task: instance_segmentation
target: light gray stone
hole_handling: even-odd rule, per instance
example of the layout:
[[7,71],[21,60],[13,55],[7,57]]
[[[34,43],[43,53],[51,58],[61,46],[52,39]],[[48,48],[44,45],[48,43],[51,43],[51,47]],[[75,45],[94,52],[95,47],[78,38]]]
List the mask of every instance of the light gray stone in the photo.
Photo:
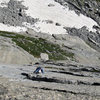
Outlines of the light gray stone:
[[42,53],[40,54],[41,60],[45,61],[49,60],[49,58],[48,54],[44,53]]

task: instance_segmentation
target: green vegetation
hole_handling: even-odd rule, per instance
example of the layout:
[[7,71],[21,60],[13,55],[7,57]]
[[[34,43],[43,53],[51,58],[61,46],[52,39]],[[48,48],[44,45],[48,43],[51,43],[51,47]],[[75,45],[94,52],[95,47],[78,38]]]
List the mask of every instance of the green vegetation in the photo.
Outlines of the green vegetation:
[[100,0],[97,0],[95,1],[100,2]]
[[94,67],[91,71],[91,72],[95,72],[100,73],[100,70],[95,68]]
[[64,60],[68,58],[66,57],[70,57],[72,60],[74,56],[74,54],[72,53],[61,49],[59,45],[56,45],[51,43],[46,40],[41,38],[37,39],[35,38],[22,35],[14,33],[2,31],[0,31],[0,36],[2,36],[7,37],[13,39],[11,40],[17,44],[15,45],[17,45],[25,50],[36,57],[40,57],[40,53],[46,53],[48,54],[50,59],[55,60]]

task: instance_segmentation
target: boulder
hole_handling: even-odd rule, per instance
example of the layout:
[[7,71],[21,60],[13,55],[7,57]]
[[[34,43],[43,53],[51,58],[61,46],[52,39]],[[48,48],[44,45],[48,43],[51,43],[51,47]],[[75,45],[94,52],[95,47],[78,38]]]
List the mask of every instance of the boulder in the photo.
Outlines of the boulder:
[[48,54],[44,53],[42,53],[40,54],[41,60],[45,61],[49,60],[49,58]]

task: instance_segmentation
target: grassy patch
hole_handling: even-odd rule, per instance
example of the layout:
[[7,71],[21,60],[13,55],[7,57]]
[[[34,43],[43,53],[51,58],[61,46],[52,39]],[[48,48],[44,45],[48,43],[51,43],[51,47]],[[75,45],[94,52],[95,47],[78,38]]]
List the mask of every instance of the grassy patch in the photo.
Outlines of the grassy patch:
[[0,36],[2,36],[7,37],[13,39],[11,40],[17,44],[15,45],[17,45],[25,50],[36,57],[40,57],[40,53],[46,53],[48,54],[50,59],[55,60],[66,60],[68,56],[69,57],[73,59],[74,55],[73,53],[72,53],[61,49],[59,45],[56,45],[51,43],[46,40],[41,38],[37,39],[35,38],[22,35],[14,33],[2,31],[0,31]]
[[91,72],[95,72],[100,73],[100,70],[98,69],[93,68],[91,71]]
[[100,0],[97,0],[95,1],[100,2]]

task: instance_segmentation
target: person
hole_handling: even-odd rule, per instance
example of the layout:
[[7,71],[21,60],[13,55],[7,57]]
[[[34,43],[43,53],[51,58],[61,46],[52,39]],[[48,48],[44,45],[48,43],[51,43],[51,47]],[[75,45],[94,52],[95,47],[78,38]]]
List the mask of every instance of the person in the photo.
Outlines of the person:
[[38,66],[34,72],[36,74],[41,74],[42,73],[43,75],[44,71],[43,68],[39,67]]

